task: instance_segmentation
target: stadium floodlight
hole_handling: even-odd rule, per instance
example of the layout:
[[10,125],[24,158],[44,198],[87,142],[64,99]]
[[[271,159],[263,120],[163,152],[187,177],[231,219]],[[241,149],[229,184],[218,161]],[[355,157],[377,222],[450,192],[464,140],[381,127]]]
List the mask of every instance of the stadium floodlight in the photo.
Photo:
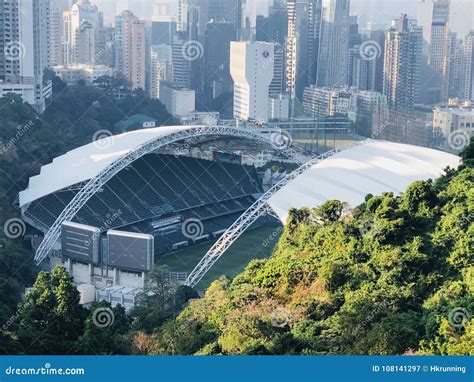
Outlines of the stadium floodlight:
[[305,162],[305,158],[289,145],[285,144],[275,144],[275,139],[272,134],[281,134],[281,130],[277,129],[252,129],[221,125],[223,126],[180,126],[175,130],[149,140],[127,153],[112,162],[86,183],[68,204],[48,230],[35,255],[35,260],[38,265],[51,253],[54,245],[60,237],[62,224],[66,221],[71,221],[77,213],[87,202],[92,196],[96,193],[111,179],[119,172],[138,159],[163,147],[173,143],[192,138],[203,136],[217,136],[241,138],[260,142],[266,145],[297,163],[301,164]]
[[268,203],[269,199],[278,191],[301,174],[309,169],[316,164],[342,151],[373,141],[369,139],[364,141],[359,141],[336,148],[331,150],[308,161],[286,176],[267,191],[244,212],[219,238],[213,246],[208,251],[189,275],[184,284],[191,287],[196,286],[199,282],[215,263],[226,251],[245,231],[250,226],[259,218],[269,213],[273,214],[273,210]]

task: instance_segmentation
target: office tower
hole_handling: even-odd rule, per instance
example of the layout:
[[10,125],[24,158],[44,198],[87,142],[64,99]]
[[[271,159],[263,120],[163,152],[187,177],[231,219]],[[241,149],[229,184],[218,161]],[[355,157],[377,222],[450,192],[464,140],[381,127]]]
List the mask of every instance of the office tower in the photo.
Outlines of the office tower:
[[462,70],[463,50],[462,41],[457,38],[457,34],[451,31],[449,39],[449,56],[448,79],[448,98],[457,98],[461,97],[462,81],[462,75],[461,77]]
[[63,22],[62,31],[62,45],[63,61],[63,65],[70,66],[73,62],[73,55],[71,42],[72,36],[71,11],[64,11],[62,15]]
[[151,26],[151,32],[150,45],[161,45],[163,44],[171,46],[175,35],[177,31],[177,25],[176,21],[168,21],[152,21]]
[[262,42],[231,42],[230,65],[230,70],[232,78],[234,82],[234,118],[241,120],[247,120],[268,121],[269,94],[269,87],[273,77],[273,70],[274,44]]
[[97,37],[96,32],[92,25],[88,22],[84,21],[81,25],[75,32],[74,63],[81,64],[86,64],[90,65],[95,63]]
[[204,93],[207,97],[214,99],[223,93],[230,92],[232,87],[232,80],[230,76],[230,42],[235,39],[235,26],[231,23],[216,21],[209,21],[207,25],[205,41],[204,62],[205,77],[203,82],[206,90]]
[[304,88],[310,84],[314,84],[316,79],[318,60],[319,43],[320,39],[319,36],[321,17],[321,4],[320,0],[288,0],[287,4],[288,20],[288,32],[286,58],[286,70],[287,90],[292,100],[296,98],[300,100],[302,99]]
[[50,43],[51,65],[63,65],[63,48],[62,44],[63,32],[63,11],[59,8],[51,8],[51,19],[50,23],[51,29]]
[[273,64],[274,70],[273,78],[269,89],[269,93],[271,97],[275,97],[285,93],[285,52],[284,47],[276,42],[274,50]]
[[317,81],[318,86],[342,86],[347,85],[348,75],[349,24],[350,0],[322,0],[322,14],[319,59]]
[[423,70],[422,81],[425,85],[421,96],[424,103],[433,104],[447,101],[448,95],[449,37],[449,12],[450,0],[419,0],[418,7],[418,23],[423,29],[423,65],[426,65],[426,70]]
[[374,90],[378,92],[383,92],[383,72],[384,62],[385,40],[385,31],[381,30],[377,30],[375,31],[371,31],[370,35],[370,39],[374,44],[376,48],[379,47],[379,54],[374,58],[375,64],[375,77],[374,82],[375,80]]
[[349,50],[348,80],[348,85],[359,90],[375,90],[376,68],[376,59],[369,60],[368,58],[361,53],[361,46],[356,45]]
[[50,65],[50,3],[46,1],[34,0],[27,1],[11,0],[3,0],[0,4],[0,12],[3,21],[0,25],[0,97],[9,92],[13,92],[22,96],[23,100],[27,102],[41,112],[45,109],[45,100],[51,96],[51,82],[43,84],[43,70]]
[[358,16],[354,15],[356,16],[349,16],[349,42],[348,47],[351,48],[362,43],[362,37],[359,31]]
[[474,100],[474,31],[472,31],[464,38],[463,49],[463,53],[461,79],[462,77],[461,86],[462,86],[461,93],[461,97],[465,100]]
[[288,31],[288,16],[287,12],[285,8],[277,8],[272,10],[268,16],[258,15],[256,19],[256,34],[255,39],[258,41],[274,42],[284,46],[286,39]]
[[162,44],[160,45],[152,45],[151,48],[150,73],[150,97],[154,99],[160,98],[160,86],[162,82],[172,82],[172,48],[168,45]]
[[129,11],[125,11],[116,17],[116,35],[117,39],[116,50],[116,67],[125,77],[129,82],[132,89],[145,89],[146,57],[146,31],[145,22],[140,20]]
[[204,36],[207,22],[212,20],[225,22],[234,24],[234,39],[240,39],[242,18],[242,0],[179,0],[178,4],[177,23],[177,27],[178,31],[185,32],[189,32],[190,19],[189,21],[191,9],[197,11],[197,31],[198,36]]
[[[91,4],[89,0],[79,0],[71,7],[70,16],[70,23],[68,26],[70,29],[67,35],[69,39],[68,44],[72,63],[95,64],[95,57],[104,47],[100,45],[100,32],[103,27],[103,17],[96,6]],[[92,43],[91,52],[85,52],[84,49],[88,50],[85,46],[86,44],[85,39]]]
[[172,47],[172,57],[173,79],[173,84],[176,88],[185,89],[189,89],[191,86],[191,62],[202,57],[202,50],[200,45],[194,41],[185,40],[186,34],[182,32],[175,36]]
[[422,33],[421,28],[410,23],[406,15],[402,15],[397,25],[386,32],[385,41],[384,69],[383,92],[387,97],[390,106],[402,111],[408,111],[413,110],[414,105],[417,100],[420,82],[420,59],[422,52]]

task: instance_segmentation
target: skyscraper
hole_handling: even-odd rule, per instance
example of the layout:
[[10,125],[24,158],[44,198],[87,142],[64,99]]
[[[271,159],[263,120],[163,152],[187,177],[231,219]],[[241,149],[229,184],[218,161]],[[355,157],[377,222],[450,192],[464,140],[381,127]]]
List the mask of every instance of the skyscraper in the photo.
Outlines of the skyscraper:
[[291,98],[301,100],[303,96],[304,88],[309,85],[315,83],[317,71],[319,42],[319,36],[321,17],[321,0],[288,0],[287,4],[288,20],[288,32],[286,58],[286,70],[287,90]]
[[474,31],[471,31],[464,39],[463,48],[462,71],[461,75],[462,81],[461,97],[465,100],[474,100]]
[[318,69],[317,82],[318,86],[343,86],[348,84],[348,61],[349,39],[349,24],[350,0],[322,0],[322,14]]
[[461,93],[462,85],[463,80],[461,75],[462,71],[463,51],[462,40],[459,40],[457,34],[451,31],[449,41],[449,59],[448,82],[448,98],[457,98],[462,97]]
[[422,83],[424,83],[423,90],[422,99],[425,103],[432,104],[447,101],[448,95],[449,46],[449,14],[450,0],[419,0],[418,9],[418,23],[423,29],[423,49],[424,63],[427,69],[422,71],[423,74]]
[[172,79],[172,48],[168,45],[162,44],[160,45],[155,45],[151,46],[150,75],[150,97],[155,99],[156,98],[160,98],[160,87],[161,83],[166,82],[170,82]]
[[406,111],[413,110],[414,105],[417,100],[420,82],[420,60],[422,48],[422,32],[420,27],[409,22],[407,15],[402,15],[397,25],[386,32],[385,37],[384,71],[383,88],[383,93],[387,96],[389,105],[397,110]]
[[230,23],[214,21],[207,22],[204,56],[204,62],[205,77],[203,82],[206,89],[204,94],[214,99],[223,93],[231,91],[232,85],[232,80],[230,76],[230,44],[235,38],[235,28],[234,24]]
[[269,108],[269,87],[273,77],[273,66],[274,44],[263,42],[231,42],[230,65],[231,76],[234,82],[234,117],[241,120],[250,120],[267,121]]
[[[72,7],[70,13],[70,30],[68,35],[69,41],[68,40],[71,62],[75,63],[90,64],[95,64],[95,58],[104,47],[100,45],[100,34],[103,27],[103,17],[96,6],[91,4],[89,0],[78,0]],[[91,46],[87,47],[88,41]]]
[[124,11],[122,14],[116,17],[116,31],[118,43],[116,49],[116,67],[125,77],[129,82],[132,89],[145,89],[146,55],[146,33],[145,22],[140,20],[129,11]]

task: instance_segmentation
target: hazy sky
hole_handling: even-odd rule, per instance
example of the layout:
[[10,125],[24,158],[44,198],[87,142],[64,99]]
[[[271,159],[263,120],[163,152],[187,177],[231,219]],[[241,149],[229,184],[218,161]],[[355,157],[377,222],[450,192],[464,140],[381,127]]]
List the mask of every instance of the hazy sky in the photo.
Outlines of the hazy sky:
[[[418,0],[351,0],[351,12],[360,16],[360,23],[363,30],[366,26],[365,22],[372,22],[378,25],[387,25],[392,19],[396,18],[402,13],[406,13],[412,18],[416,18]],[[104,13],[104,17],[107,23],[112,22],[116,13],[120,12],[125,9],[129,9],[140,17],[146,19],[150,19],[154,15],[168,13],[173,14],[177,8],[178,0],[90,0],[94,3],[97,4]],[[451,0],[451,12],[450,29],[458,34],[462,37],[474,28],[474,0]],[[258,12],[273,0],[247,0],[249,9],[254,9]]]

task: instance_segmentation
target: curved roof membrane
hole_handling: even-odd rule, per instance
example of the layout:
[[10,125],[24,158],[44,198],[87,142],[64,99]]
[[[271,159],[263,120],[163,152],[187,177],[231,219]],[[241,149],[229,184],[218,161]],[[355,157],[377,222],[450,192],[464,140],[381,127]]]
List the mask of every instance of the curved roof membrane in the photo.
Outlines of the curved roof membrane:
[[104,138],[90,143],[72,150],[56,158],[50,163],[41,167],[40,174],[32,177],[29,180],[28,188],[19,193],[19,201],[21,206],[56,191],[93,178],[115,160],[127,154],[146,142],[152,139],[179,131],[191,128],[193,126],[165,126],[157,128],[142,129]]
[[414,181],[438,178],[447,166],[457,168],[461,159],[457,156],[436,150],[415,146],[384,141],[370,141],[366,144],[352,147],[317,163],[291,181],[269,198],[268,203],[278,216],[285,223],[289,208],[315,207],[330,199],[336,199],[347,202],[352,208],[364,202],[365,196],[370,193],[376,195],[386,192],[401,193]]

